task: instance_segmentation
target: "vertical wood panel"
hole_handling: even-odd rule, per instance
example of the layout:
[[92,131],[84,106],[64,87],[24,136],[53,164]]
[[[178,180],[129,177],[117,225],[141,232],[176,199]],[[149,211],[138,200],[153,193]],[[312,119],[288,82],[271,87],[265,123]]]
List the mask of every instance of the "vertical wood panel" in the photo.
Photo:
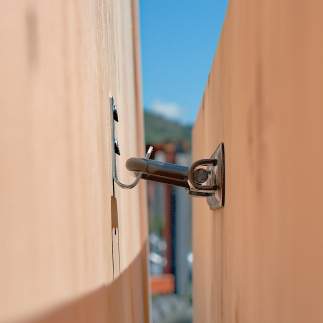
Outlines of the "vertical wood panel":
[[323,318],[321,302],[323,295],[323,259],[321,255],[323,240],[321,232],[323,208],[320,197],[322,192],[321,181],[323,177],[322,119],[323,44],[320,40],[323,21],[320,16],[323,8],[322,3],[312,0],[304,2],[267,0],[231,0],[221,40],[194,131],[194,158],[208,157],[220,142],[225,142],[226,164],[226,205],[224,209],[212,212],[208,209],[206,201],[194,199],[194,286],[195,322],[212,323],[228,322],[265,323],[279,322],[286,323],[321,322]]
[[110,201],[112,193],[109,103],[109,95],[114,95],[119,106],[120,121],[118,128],[122,156],[118,162],[121,176],[126,181],[132,177],[124,169],[124,162],[127,157],[143,154],[143,141],[138,47],[137,16],[137,2],[132,0],[52,1],[23,0],[19,2],[6,0],[1,3],[0,35],[1,39],[0,62],[0,231],[0,305],[0,321],[39,322],[148,322],[147,291],[146,209],[143,186],[132,191],[121,191],[117,188],[119,235],[120,275],[113,279],[113,268]]

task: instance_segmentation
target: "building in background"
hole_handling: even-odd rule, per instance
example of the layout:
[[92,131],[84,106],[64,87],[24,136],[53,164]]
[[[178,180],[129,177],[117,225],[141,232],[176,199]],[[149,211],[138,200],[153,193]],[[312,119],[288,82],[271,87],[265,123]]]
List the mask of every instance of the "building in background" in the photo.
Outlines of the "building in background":
[[[149,181],[148,184],[148,203],[150,230],[150,268],[153,294],[168,294],[175,293],[182,296],[190,297],[191,293],[191,252],[192,248],[191,229],[191,199],[184,188],[175,187],[170,185]],[[190,148],[191,132],[191,127],[181,125],[173,121],[168,120],[151,112],[145,112],[146,139],[146,146],[154,146],[154,153],[152,158],[163,162],[175,163],[189,166],[191,162],[191,152]]]

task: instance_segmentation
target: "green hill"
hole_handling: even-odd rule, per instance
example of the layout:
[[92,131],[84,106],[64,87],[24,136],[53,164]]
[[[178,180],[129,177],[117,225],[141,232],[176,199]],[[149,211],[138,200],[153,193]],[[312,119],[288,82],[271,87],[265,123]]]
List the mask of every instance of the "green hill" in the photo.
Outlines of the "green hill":
[[191,136],[192,126],[188,125],[183,125],[175,121],[167,119],[164,117],[150,111],[145,110],[144,114],[145,134],[145,138],[146,144],[174,143],[185,143],[190,145],[191,141]]

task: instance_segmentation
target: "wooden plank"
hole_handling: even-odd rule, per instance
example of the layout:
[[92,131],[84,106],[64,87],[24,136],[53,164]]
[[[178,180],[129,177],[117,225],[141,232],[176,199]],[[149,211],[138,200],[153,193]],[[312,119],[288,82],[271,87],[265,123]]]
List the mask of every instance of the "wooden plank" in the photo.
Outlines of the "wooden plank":
[[112,195],[109,103],[109,96],[114,95],[119,105],[120,122],[118,129],[122,158],[118,161],[121,177],[126,180],[132,176],[124,169],[125,158],[143,153],[143,147],[140,81],[138,74],[138,35],[134,31],[137,20],[137,4],[136,0],[54,1],[23,0],[18,2],[5,0],[1,2],[0,23],[1,48],[0,55],[0,237],[1,270],[0,279],[0,322],[26,321],[30,318],[35,322],[148,322],[147,232],[144,186],[130,192],[117,189],[119,237],[120,246],[115,255],[120,261],[119,274],[113,278],[112,232],[110,199]]
[[320,255],[323,242],[323,237],[321,233],[323,208],[321,201],[321,180],[323,176],[323,150],[321,142],[323,137],[323,98],[321,86],[323,79],[323,44],[320,40],[323,21],[321,15],[323,3],[312,0],[302,2],[270,0],[259,1],[255,0],[231,0],[221,40],[194,131],[194,159],[209,156],[221,141],[225,142],[226,157],[226,206],[223,210],[209,211],[205,200],[194,199],[194,234],[194,312],[195,322],[212,323],[230,322],[263,323],[281,322],[288,323],[323,322],[323,310],[321,304],[323,293],[323,260]]

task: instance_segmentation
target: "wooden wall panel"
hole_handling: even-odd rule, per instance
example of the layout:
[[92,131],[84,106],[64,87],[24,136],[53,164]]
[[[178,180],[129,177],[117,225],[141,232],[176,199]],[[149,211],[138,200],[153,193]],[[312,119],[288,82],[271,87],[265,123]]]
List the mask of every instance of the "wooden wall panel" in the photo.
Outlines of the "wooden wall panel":
[[0,61],[0,237],[0,322],[127,322],[148,322],[147,279],[146,209],[143,186],[128,192],[116,189],[120,229],[117,249],[120,260],[120,271],[113,273],[110,199],[112,194],[109,104],[109,95],[114,95],[119,106],[120,121],[118,132],[122,156],[119,161],[121,177],[126,180],[131,178],[124,168],[125,158],[143,154],[143,135],[142,126],[137,19],[137,0],[58,1],[21,0],[23,1],[1,1],[0,36],[1,40]]
[[323,265],[322,246],[323,206],[321,202],[323,170],[323,108],[323,44],[321,40],[323,4],[319,1],[267,0],[231,0],[220,43],[193,134],[194,159],[210,156],[220,142],[225,142],[226,164],[226,208],[216,211],[209,211],[206,201],[194,199],[194,218],[193,222],[194,238],[194,318],[197,323],[245,322],[250,323],[284,323],[323,322],[323,309],[321,305],[323,297]]

